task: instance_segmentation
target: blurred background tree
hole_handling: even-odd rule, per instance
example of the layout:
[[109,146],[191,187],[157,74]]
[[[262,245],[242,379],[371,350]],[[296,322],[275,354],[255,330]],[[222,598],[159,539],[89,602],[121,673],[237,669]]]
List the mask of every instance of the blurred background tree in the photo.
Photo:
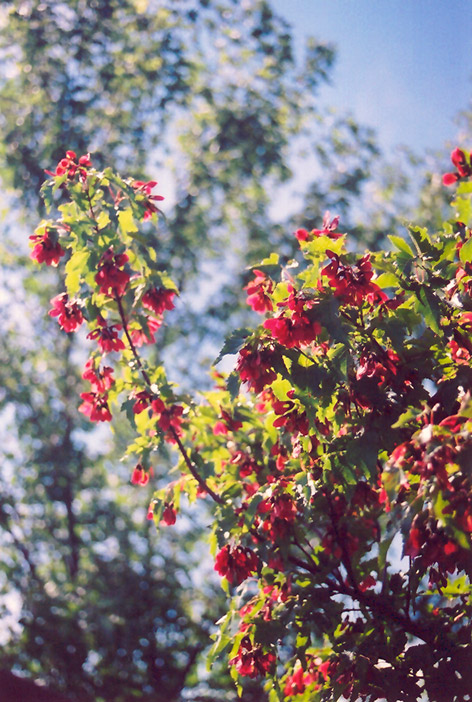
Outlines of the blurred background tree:
[[[396,212],[410,205],[411,184],[424,179],[424,220],[440,212],[439,190],[424,177],[424,162],[407,153],[398,165],[384,162],[372,131],[324,107],[319,97],[320,86],[328,80],[335,56],[332,46],[310,39],[299,63],[289,25],[263,0],[65,0],[16,0],[2,2],[0,47],[4,68],[0,83],[0,174],[10,207],[0,248],[5,262],[1,299],[0,402],[3,453],[0,495],[0,582],[3,609],[12,630],[4,629],[0,665],[52,685],[78,700],[180,699],[233,699],[235,695],[223,671],[203,674],[202,656],[221,605],[219,589],[201,568],[191,577],[207,548],[199,539],[206,526],[182,523],[176,544],[174,532],[157,534],[145,521],[148,491],[127,485],[132,466],[117,463],[123,428],[117,426],[113,448],[105,431],[96,431],[75,409],[86,351],[59,331],[43,313],[58,284],[53,271],[40,274],[25,256],[27,231],[43,212],[38,192],[47,168],[51,169],[68,149],[92,153],[94,166],[110,165],[135,178],[167,180],[166,219],[156,232],[153,224],[144,229],[163,269],[169,267],[184,292],[170,326],[159,331],[157,353],[168,356],[170,374],[185,381],[187,388],[203,383],[200,362],[220,346],[226,330],[247,318],[240,287],[250,275],[239,273],[277,247],[288,262],[294,253],[293,229],[319,227],[326,209],[341,215],[342,227],[363,243],[380,243],[397,224]],[[169,467],[163,455],[151,490]],[[264,699],[256,684],[246,699]]]

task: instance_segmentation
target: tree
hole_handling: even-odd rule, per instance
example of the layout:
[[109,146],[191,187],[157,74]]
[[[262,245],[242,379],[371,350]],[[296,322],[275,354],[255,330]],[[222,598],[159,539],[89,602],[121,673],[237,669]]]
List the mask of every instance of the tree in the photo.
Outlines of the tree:
[[[9,69],[0,87],[0,110],[2,114],[6,168],[1,173],[5,185],[13,185],[32,212],[36,207],[44,170],[70,149],[83,153],[93,149],[96,166],[109,164],[144,181],[149,167],[154,172],[169,152],[175,160],[172,174],[176,195],[175,205],[167,214],[168,232],[162,231],[158,243],[160,260],[169,263],[177,256],[181,259],[178,285],[184,290],[202,261],[233,251],[235,262],[228,275],[246,264],[246,257],[265,256],[278,241],[267,241],[273,190],[289,187],[293,154],[303,147],[326,173],[339,171],[329,201],[348,210],[348,203],[356,199],[378,153],[372,134],[349,119],[327,117],[316,94],[327,79],[335,56],[332,47],[311,39],[306,48],[303,64],[299,67],[287,22],[273,13],[268,2],[255,0],[242,6],[234,1],[177,3],[98,2],[93,5],[77,0],[20,3],[16,0],[4,4],[8,20],[2,42]],[[222,311],[209,307],[221,334],[221,317],[226,318],[235,297],[228,290]],[[319,185],[316,206],[312,198],[312,217],[323,215],[328,187]],[[282,227],[272,231],[283,237],[288,258],[293,251]],[[185,323],[190,336],[198,328],[198,314]]]
[[[255,204],[258,193],[250,192],[261,176],[281,178],[287,171],[284,150],[287,143],[286,118],[296,132],[303,89],[323,81],[334,55],[328,47],[312,45],[309,76],[298,84],[289,33],[267,4],[258,2],[244,12],[234,3],[196,3],[190,8],[151,2],[148,7],[131,2],[84,3],[80,2],[8,2],[3,5],[6,27],[1,39],[6,70],[0,88],[4,185],[12,185],[17,195],[15,227],[21,212],[28,222],[34,217],[44,170],[70,146],[82,151],[95,147],[95,159],[129,168],[142,177],[150,150],[158,160],[163,133],[175,134],[175,118],[189,115],[180,135],[188,137],[202,108],[209,147],[216,127],[222,151],[208,150],[206,172],[229,161],[224,199],[246,187],[245,201]],[[54,275],[38,276],[37,270],[20,282],[28,289],[21,312],[32,316],[22,335],[11,331],[10,304],[19,304],[19,268],[24,266],[13,237],[3,241],[4,260],[9,260],[8,298],[2,321],[5,342],[2,349],[2,402],[11,452],[4,462],[2,548],[8,556],[2,566],[4,594],[20,593],[22,599],[21,632],[15,631],[3,653],[2,662],[82,696],[118,697],[136,689],[160,689],[169,698],[183,682],[188,658],[182,650],[200,648],[202,637],[218,614],[217,605],[208,622],[189,619],[188,581],[172,580],[176,610],[186,619],[185,634],[190,636],[166,662],[168,674],[175,673],[174,681],[164,681],[143,658],[155,639],[155,618],[143,626],[138,617],[127,629],[127,643],[123,644],[123,624],[111,627],[109,619],[121,611],[135,587],[148,587],[155,612],[166,619],[168,594],[158,587],[162,565],[153,553],[167,549],[165,570],[182,574],[189,565],[189,554],[182,555],[179,569],[172,543],[155,545],[155,534],[140,531],[127,505],[136,498],[130,491],[118,491],[112,475],[117,471],[115,458],[93,455],[88,424],[81,420],[71,399],[80,375],[76,367],[80,353],[74,340],[51,339],[48,350],[38,351],[44,330],[35,317],[36,309],[56,293]],[[181,282],[190,276],[200,259],[194,253],[216,239],[209,213],[219,227],[214,200],[203,209],[186,191],[169,220],[169,233],[156,242],[162,260],[182,259]],[[222,50],[207,62],[201,43],[202,33],[228,42],[228,50],[246,77],[260,72],[257,89],[221,80],[215,66],[224,59]],[[200,189],[210,189],[195,153],[187,170]],[[95,543],[118,543],[118,555],[98,559]],[[94,618],[94,629],[77,628],[77,609],[82,612],[82,624]],[[254,163],[254,152],[265,142],[263,165]],[[248,33],[239,40],[233,31],[249,21]],[[149,553],[145,572],[135,553]],[[66,592],[68,597],[48,594],[46,586]],[[72,634],[77,641],[75,653],[67,649]],[[130,468],[124,465],[120,472],[122,481]],[[114,655],[118,648],[127,652],[122,658]],[[165,622],[167,630],[177,627],[174,622]],[[177,184],[189,177],[179,172]],[[258,133],[251,129],[259,119]],[[135,534],[131,549],[129,533]],[[105,583],[109,594],[103,601]],[[240,106],[247,99],[247,112]]]
[[[13,596],[21,596],[20,627],[14,625],[9,640],[3,642],[2,665],[30,675],[66,692],[70,700],[127,700],[136,693],[173,700],[191,680],[220,607],[218,595],[210,583],[197,594],[187,572],[198,563],[198,530],[193,525],[191,535],[183,530],[178,550],[173,536],[159,538],[146,524],[142,494],[137,500],[136,486],[129,486],[129,466],[119,463],[117,451],[109,451],[107,435],[102,433],[102,448],[98,449],[89,424],[77,411],[74,399],[83,382],[73,355],[76,344],[62,334],[49,335],[50,325],[36,318],[34,329],[28,318],[16,333],[5,334],[0,353],[1,397],[4,481],[1,490],[2,593],[7,612]],[[18,310],[47,303],[52,290],[36,277],[27,275],[25,281],[29,290],[10,312],[18,319]],[[225,688],[224,676],[214,676],[211,685]],[[5,312],[1,326],[6,330],[12,325]],[[38,348],[38,339],[48,334],[48,341]],[[9,283],[16,286],[18,281],[12,277]]]
[[[33,212],[43,171],[70,146],[82,153],[100,141],[100,149],[95,149],[94,163],[100,167],[109,162],[143,179],[153,160],[145,161],[151,146],[166,133],[171,135],[171,153],[176,154],[177,131],[183,145],[175,169],[177,201],[155,243],[161,268],[178,262],[178,283],[195,295],[194,271],[202,266],[204,247],[226,253],[228,245],[244,241],[244,251],[235,253],[224,294],[212,295],[203,325],[200,310],[159,331],[159,348],[173,342],[174,358],[182,357],[181,367],[186,372],[194,366],[194,351],[209,330],[213,336],[221,335],[236,300],[233,270],[266,255],[274,245],[286,261],[296,254],[297,241],[286,233],[293,227],[270,225],[268,192],[276,186],[289,188],[291,144],[308,121],[307,115],[323,122],[325,131],[318,129],[314,148],[324,166],[323,175],[309,192],[304,215],[295,215],[295,227],[316,228],[327,205],[348,221],[351,203],[359,200],[377,154],[371,135],[345,119],[329,124],[313,97],[312,87],[325,81],[333,55],[329,47],[312,44],[310,72],[298,73],[288,29],[265,3],[255,3],[243,11],[235,3],[196,3],[190,10],[158,3],[137,7],[136,3],[9,3],[9,26],[4,36],[16,73],[3,81],[1,98],[9,170],[2,173],[6,183],[13,182]],[[36,632],[34,616],[24,620],[30,640],[17,640],[9,649],[10,660],[18,662],[18,652],[23,650],[21,665],[35,675],[50,669],[51,678],[76,687],[82,671],[74,669],[74,682],[62,676],[69,667],[67,655],[50,663],[62,648],[34,645]],[[105,533],[119,533],[120,550],[133,562],[128,534],[133,528],[125,502],[116,510],[114,487],[107,486],[109,499],[86,504],[89,522],[94,522],[94,511],[113,513],[103,524]],[[72,464],[46,445],[45,451],[28,454],[40,466],[39,458],[47,454],[46,480],[57,474],[57,464],[76,467],[67,473],[75,497],[86,489],[79,460]],[[46,408],[52,387],[61,385],[51,375],[65,376],[62,349],[53,365],[46,356],[41,360],[48,365],[42,405]],[[29,568],[20,547],[29,535],[13,543],[18,588],[24,593]],[[120,572],[123,592],[115,588],[111,609],[118,609],[126,591],[121,559],[114,559],[106,578],[115,585]],[[207,34],[227,44],[209,62],[200,48],[197,58],[193,48]],[[91,690],[96,694],[99,677],[112,681],[118,667],[125,669],[116,659],[107,670],[95,668]],[[65,414],[47,420],[45,413],[40,418],[42,430],[31,439],[48,436]],[[55,505],[50,522],[67,526],[67,518],[61,511],[69,499]],[[389,227],[367,225],[359,235],[383,237]],[[38,486],[32,475],[26,487],[36,510]],[[32,413],[22,425],[24,442],[37,419]],[[29,380],[17,365],[18,386],[29,390]],[[36,341],[30,345],[22,368],[39,363],[31,358]],[[19,398],[6,377],[10,408]],[[231,77],[223,66],[228,58],[239,68]],[[17,405],[20,416],[32,402],[26,395]],[[17,342],[11,343],[5,360],[18,356]],[[95,640],[85,642],[91,651],[101,644],[98,628]],[[70,559],[73,541],[64,541],[62,552]],[[35,539],[38,549],[45,530],[36,528]],[[68,607],[63,607],[64,623],[75,615]],[[45,598],[42,615],[57,603]],[[134,582],[134,570],[126,569],[126,582]],[[68,404],[73,393],[62,383]],[[246,77],[258,75],[257,89]],[[151,65],[157,55],[162,63],[157,70]],[[238,310],[239,323],[248,323],[243,312]],[[65,413],[77,423],[74,407]],[[95,490],[108,484],[95,478]],[[56,544],[44,548],[56,557]],[[191,359],[181,351],[186,346],[191,349]],[[131,684],[143,687],[144,676]],[[32,650],[36,658],[33,671],[30,664]],[[89,607],[89,600],[81,599],[81,608]],[[158,148],[153,161],[163,160]],[[80,450],[89,457],[87,442]],[[20,482],[19,466],[21,458],[14,465]],[[30,298],[29,306],[36,310],[38,304]],[[109,614],[103,610],[103,627]],[[11,588],[10,570],[5,571]],[[248,23],[248,34],[240,29]]]
[[[159,445],[174,447],[177,458],[176,479],[154,494],[147,518],[170,525],[177,520],[182,492],[192,502],[205,495],[213,500],[215,567],[232,596],[215,642],[214,656],[229,648],[229,663],[235,679],[268,677],[269,699],[332,700],[418,700],[426,693],[430,702],[465,701],[470,696],[472,532],[471,437],[471,333],[472,235],[470,224],[472,157],[456,148],[451,155],[455,171],[443,175],[444,186],[458,184],[453,216],[433,237],[425,228],[409,225],[410,242],[392,235],[393,252],[349,254],[337,219],[325,218],[322,228],[295,232],[300,248],[298,268],[282,269],[276,254],[258,264],[247,290],[249,306],[267,317],[257,329],[237,329],[228,339],[221,354],[238,353],[236,367],[226,380],[217,373],[217,389],[206,394],[204,403],[190,403],[139,350],[173,307],[176,289],[139,232],[139,221],[156,215],[153,186],[94,169],[88,158],[82,162],[70,151],[44,189],[47,203],[56,189],[66,197],[59,219],[42,222],[32,240],[32,257],[53,265],[66,256],[66,292],[54,301],[52,313],[67,333],[87,323],[96,346],[86,366],[91,391],[83,393],[79,410],[95,422],[109,422],[116,407],[125,411],[138,434],[126,450],[137,459],[133,480],[144,483],[152,467],[152,455]],[[114,350],[115,370],[102,364]],[[399,564],[393,552],[400,546],[405,564]]]
[[[72,399],[82,372],[75,367],[81,353],[74,340],[51,339],[47,350],[38,351],[45,333],[35,311],[58,292],[52,271],[43,277],[35,270],[24,279],[24,258],[18,256],[16,231],[20,217],[31,222],[39,205],[38,192],[46,169],[70,147],[82,153],[93,148],[96,165],[111,162],[141,178],[181,144],[172,176],[177,194],[175,206],[168,214],[166,227],[154,241],[162,266],[179,259],[179,285],[192,293],[191,281],[208,254],[235,249],[234,262],[224,280],[231,282],[214,306],[210,298],[204,324],[200,311],[181,314],[179,337],[170,326],[161,330],[159,350],[170,344],[181,368],[194,379],[200,376],[192,351],[190,361],[184,350],[204,346],[203,338],[223,334],[236,300],[231,272],[246,255],[240,246],[245,239],[250,258],[268,253],[269,192],[289,178],[292,141],[313,123],[326,124],[316,141],[324,143],[324,163],[355,159],[355,169],[362,159],[365,179],[376,151],[370,134],[341,119],[329,125],[317,101],[317,89],[328,77],[334,54],[331,47],[311,41],[302,68],[296,62],[288,24],[273,14],[267,2],[255,2],[242,8],[235,2],[179,4],[122,2],[88,3],[69,0],[65,2],[5,2],[2,7],[6,26],[1,39],[5,71],[0,84],[4,186],[14,186],[12,236],[4,237],[2,255],[8,263],[7,302],[2,310],[4,442],[12,449],[4,461],[2,549],[9,555],[2,566],[4,594],[20,593],[22,600],[21,633],[15,632],[3,654],[2,662],[81,694],[96,695],[119,674],[128,675],[129,685],[146,686],[147,673],[135,680],[129,655],[96,665],[94,654],[109,634],[108,620],[136,581],[135,543],[131,553],[128,532],[139,532],[126,502],[136,500],[132,491],[118,491],[113,479],[117,459],[94,455],[88,424],[79,418]],[[91,601],[99,597],[101,577],[114,584],[92,636],[76,630],[80,651],[72,667],[67,642],[78,606],[87,618],[98,615]],[[97,568],[94,544],[105,537],[118,540],[120,555]],[[47,582],[72,593],[76,604],[59,603],[41,587]],[[21,334],[15,333],[10,314],[12,304],[22,305],[19,316],[32,316]],[[276,241],[283,240],[288,259],[294,248],[281,227],[274,229]],[[168,548],[153,546],[155,537],[144,533],[138,552]],[[86,595],[77,595],[80,577],[87,577]],[[344,131],[343,139],[332,140],[331,131]],[[193,622],[201,634],[210,622]],[[42,571],[42,585],[32,576],[34,569]],[[151,569],[141,576],[144,585],[152,579]],[[129,468],[124,464],[119,475],[125,481]],[[184,589],[181,594],[183,610],[188,599]],[[218,48],[209,56],[208,43]],[[63,438],[56,428],[67,426]],[[166,606],[165,596],[155,606]],[[141,650],[136,638],[132,650]],[[28,294],[18,294],[23,284]]]

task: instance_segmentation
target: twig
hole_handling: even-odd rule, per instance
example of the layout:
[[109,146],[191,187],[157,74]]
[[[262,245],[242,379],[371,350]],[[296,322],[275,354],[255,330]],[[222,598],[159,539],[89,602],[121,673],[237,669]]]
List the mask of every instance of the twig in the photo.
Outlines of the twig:
[[[175,428],[171,425],[169,430],[183,458],[188,469],[203,490],[205,490],[212,499],[219,504],[223,504],[224,500],[208,486],[206,482],[199,474],[196,468],[192,462]],[[126,318],[121,298],[115,291],[115,298],[117,302],[118,308],[124,331],[126,337],[131,351],[141,374],[147,386],[152,392],[152,385],[148,374],[143,365],[129,332]]]

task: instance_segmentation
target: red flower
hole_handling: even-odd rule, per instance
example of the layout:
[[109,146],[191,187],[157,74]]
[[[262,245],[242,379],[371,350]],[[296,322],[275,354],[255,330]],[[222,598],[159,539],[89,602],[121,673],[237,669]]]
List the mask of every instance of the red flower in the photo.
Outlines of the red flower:
[[244,346],[239,352],[236,369],[239,373],[242,382],[246,382],[249,388],[257,393],[261,392],[265,386],[273,382],[277,378],[277,374],[273,367],[274,363],[279,359],[279,354],[272,349],[266,348],[259,349],[248,346]]
[[157,398],[151,402],[151,405],[154,413],[160,415],[165,409],[165,405],[163,401],[159,398]]
[[296,230],[295,235],[298,241],[306,241],[313,237],[326,236],[334,240],[340,238],[343,234],[335,231],[339,223],[339,216],[335,216],[330,222],[330,212],[326,211],[323,220],[323,229],[314,229],[310,232],[303,228]]
[[307,229],[302,228],[300,228],[295,231],[295,236],[298,240],[299,241],[305,241],[309,240],[310,236],[310,234]]
[[133,414],[139,414],[149,407],[152,399],[152,395],[146,391],[141,391],[134,396],[136,400],[135,404],[133,406]]
[[87,338],[92,340],[96,339],[99,346],[102,352],[119,351],[125,349],[124,343],[118,336],[117,330],[121,330],[121,325],[115,324],[107,326],[106,321],[100,316],[98,316],[97,321],[98,327],[88,334]]
[[89,417],[91,421],[95,421],[99,422],[106,421],[111,421],[112,417],[108,405],[108,394],[101,394],[94,392],[83,393],[79,396],[85,401],[78,407],[79,411]]
[[256,474],[260,471],[261,467],[253,457],[249,456],[242,451],[236,451],[231,458],[230,463],[234,465],[238,465],[239,469],[239,474],[241,478],[244,478],[254,474]]
[[396,375],[398,370],[397,365],[400,360],[397,354],[392,349],[387,349],[386,353],[381,358],[375,352],[363,352],[360,357],[359,362],[359,366],[356,372],[356,377],[358,381],[364,377],[377,379],[379,385],[383,385],[386,381]]
[[275,663],[277,657],[271,652],[264,653],[260,644],[253,644],[247,635],[242,640],[237,655],[228,661],[230,665],[234,665],[238,673],[243,676],[254,678],[260,675],[264,675],[272,669]]
[[161,524],[169,526],[175,524],[177,514],[175,509],[172,503],[166,503],[162,516]]
[[311,319],[312,309],[316,304],[314,300],[306,297],[303,293],[298,293],[290,285],[288,297],[277,305],[287,309],[278,316],[265,321],[263,326],[271,331],[272,336],[282,344],[288,348],[309,344],[313,342],[317,335],[321,333],[321,326],[318,321]]
[[77,156],[75,152],[71,150],[68,150],[65,157],[58,162],[54,173],[48,170],[44,171],[49,175],[56,176],[61,176],[67,173],[68,178],[73,178],[78,170],[78,173],[83,181],[86,177],[87,173],[84,167],[90,167],[91,165],[90,154],[82,155],[79,160],[77,165]]
[[359,581],[358,587],[361,592],[364,592],[369,589],[375,586],[376,582],[375,578],[371,575],[367,575],[360,583]]
[[146,319],[147,326],[149,331],[148,332],[141,328],[135,328],[130,330],[130,336],[135,347],[140,347],[144,344],[155,343],[155,332],[162,326],[162,320],[151,316],[147,316]]
[[182,433],[181,427],[182,421],[183,407],[178,405],[172,405],[162,411],[158,423],[162,431],[167,432],[172,427],[179,437]]
[[160,201],[164,200],[164,196],[152,195],[152,189],[157,185],[157,181],[150,181],[146,182],[140,181],[133,181],[132,187],[138,192],[142,193],[146,196],[143,203],[145,208],[144,220],[150,219],[155,212],[158,212],[158,208],[154,204],[155,201]]
[[53,317],[58,317],[58,321],[61,328],[68,332],[73,332],[82,324],[84,317],[77,303],[69,300],[67,293],[63,293],[51,299],[53,307],[48,314]]
[[51,238],[51,234],[47,229],[43,234],[33,235],[29,237],[30,241],[36,242],[33,249],[30,254],[30,258],[40,263],[46,263],[46,265],[50,265],[57,266],[60,258],[66,254],[55,237]]
[[239,430],[242,426],[242,422],[237,420],[233,419],[229,413],[224,410],[220,408],[221,414],[221,420],[216,422],[213,428],[213,435],[226,434],[230,431],[234,432]]
[[[292,675],[287,677],[286,684],[284,688],[284,694],[288,697],[297,695],[303,693],[308,686],[314,683],[319,683],[320,673],[314,671],[313,669],[304,671],[300,664],[299,665]],[[320,690],[320,684],[316,684],[313,689],[313,691]],[[319,669],[322,675],[324,673]],[[327,675],[323,675],[324,679]]]
[[274,543],[285,537],[289,531],[297,516],[297,506],[293,499],[287,494],[282,494],[260,502],[257,510],[259,514],[265,515],[262,524],[262,529],[269,536],[270,540]]
[[240,546],[232,547],[225,545],[216,556],[214,569],[230,583],[238,585],[257,570],[258,562],[258,557],[250,549]]
[[255,279],[252,281],[244,288],[248,294],[246,301],[249,306],[255,311],[263,313],[267,311],[270,312],[273,310],[273,304],[269,296],[273,292],[274,286],[272,280],[269,278],[262,272],[254,269]]
[[149,290],[143,295],[142,302],[142,306],[152,311],[157,315],[163,314],[165,310],[172,310],[175,306],[173,302],[173,299],[176,294],[175,290],[159,288],[156,288]]
[[132,474],[131,479],[131,483],[143,486],[149,482],[149,473],[145,471],[142,465],[139,462],[135,467]]
[[471,356],[470,352],[465,348],[459,345],[455,339],[450,339],[448,343],[451,353],[452,358],[455,363],[463,365],[469,365],[470,360]]
[[122,269],[129,259],[126,253],[115,255],[111,246],[101,257],[95,279],[102,294],[113,296],[122,296],[130,279],[130,275]]
[[176,443],[174,433],[178,436],[182,436],[182,421],[183,407],[178,405],[171,405],[170,407],[166,407],[163,401],[159,398],[151,401],[151,406],[154,413],[157,417],[157,422],[161,430],[166,433],[165,440],[171,443]]
[[286,682],[284,689],[284,694],[286,697],[293,696],[300,694],[304,692],[306,686],[304,680],[304,671],[300,664],[296,669],[293,674],[287,677]]
[[443,179],[443,184],[447,186],[452,185],[461,178],[472,176],[472,167],[469,160],[472,158],[472,153],[469,158],[468,158],[462,149],[456,148],[451,154],[451,161],[458,171],[444,174]]
[[95,360],[91,357],[86,363],[84,372],[82,376],[84,379],[89,380],[92,386],[92,391],[94,392],[103,394],[114,384],[113,372],[113,368],[106,366],[100,371],[100,367],[97,371],[95,368]]
[[370,262],[370,253],[360,258],[355,266],[351,266],[343,264],[338,255],[330,251],[326,252],[331,259],[331,263],[322,270],[322,274],[327,276],[331,286],[335,288],[335,295],[341,299],[345,304],[361,305],[365,299],[371,304],[380,304],[388,300],[387,296],[380,288],[380,287],[371,281],[373,274],[372,266]]
[[[273,422],[273,426],[277,428],[282,426],[293,435],[301,434],[307,436],[309,432],[309,422],[305,411],[301,410],[290,400],[284,402],[277,400],[272,400],[272,407],[275,413],[280,416]],[[291,390],[289,394],[293,394]]]
[[303,315],[296,317],[288,318],[284,316],[268,319],[263,324],[264,328],[269,329],[273,337],[283,345],[288,348],[309,344],[315,340],[316,336],[321,333],[321,325],[316,321],[312,321],[307,317]]

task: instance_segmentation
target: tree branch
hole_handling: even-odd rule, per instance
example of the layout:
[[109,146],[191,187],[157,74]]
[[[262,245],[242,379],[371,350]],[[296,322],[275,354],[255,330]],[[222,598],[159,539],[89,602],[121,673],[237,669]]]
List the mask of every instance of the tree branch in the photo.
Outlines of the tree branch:
[[[191,460],[175,428],[171,425],[169,430],[181,454],[188,469],[199,485],[213,500],[219,504],[223,504],[224,500],[210,488],[204,479],[200,475]],[[153,393],[152,385],[148,374],[143,365],[140,357],[130,335],[122,302],[121,297],[115,293],[115,297],[117,304],[125,335],[134,358],[144,381]]]

